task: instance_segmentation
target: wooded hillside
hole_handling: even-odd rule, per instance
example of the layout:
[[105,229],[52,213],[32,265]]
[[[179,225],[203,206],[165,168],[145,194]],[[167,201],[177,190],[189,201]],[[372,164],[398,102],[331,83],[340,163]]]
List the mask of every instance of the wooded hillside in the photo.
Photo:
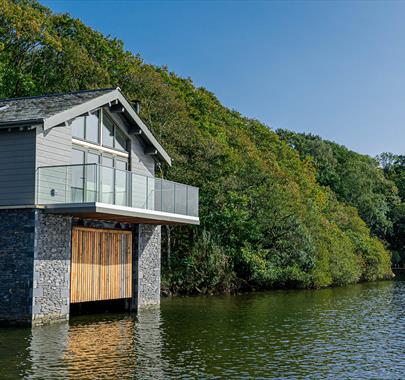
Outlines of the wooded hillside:
[[[322,179],[324,173],[314,160],[300,153],[265,125],[224,107],[213,94],[203,88],[196,88],[190,79],[181,78],[166,68],[147,64],[139,57],[125,51],[121,41],[102,35],[67,15],[55,14],[35,1],[0,0],[0,94],[1,98],[119,86],[130,100],[140,99],[142,103],[141,116],[173,158],[173,167],[162,167],[162,174],[167,178],[200,187],[201,227],[178,227],[164,228],[163,265],[163,285],[166,290],[185,293],[217,292],[256,288],[283,287],[323,287],[391,277],[390,254],[379,239],[391,226],[387,215],[378,211],[368,220],[367,200],[360,204],[352,202]],[[382,177],[380,182],[394,195],[377,199],[382,208],[393,208],[398,200],[391,182]],[[360,181],[357,185],[360,192],[363,185]],[[351,178],[356,183],[355,172]],[[361,219],[359,211],[368,225]]]

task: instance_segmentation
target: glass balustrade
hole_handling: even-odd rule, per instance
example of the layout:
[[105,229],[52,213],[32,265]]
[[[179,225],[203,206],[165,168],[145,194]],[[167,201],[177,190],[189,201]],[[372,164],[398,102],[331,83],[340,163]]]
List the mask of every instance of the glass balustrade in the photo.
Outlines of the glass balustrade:
[[150,177],[131,172],[108,167],[97,164],[88,164],[84,165],[77,165],[42,167],[37,170],[37,204],[82,203],[98,202],[115,205],[198,217],[198,188],[158,178]]

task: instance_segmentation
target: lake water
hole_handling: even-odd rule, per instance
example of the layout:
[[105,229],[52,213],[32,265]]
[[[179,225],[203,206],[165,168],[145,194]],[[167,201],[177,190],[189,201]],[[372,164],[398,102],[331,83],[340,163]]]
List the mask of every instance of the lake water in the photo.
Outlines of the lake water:
[[405,379],[405,282],[396,281],[365,284],[333,289],[289,291],[275,291],[236,296],[198,297],[163,299],[160,310],[143,311],[136,318],[125,314],[75,317],[70,322],[35,328],[0,329],[0,379],[110,379],[223,378],[232,379],[263,378],[354,379]]

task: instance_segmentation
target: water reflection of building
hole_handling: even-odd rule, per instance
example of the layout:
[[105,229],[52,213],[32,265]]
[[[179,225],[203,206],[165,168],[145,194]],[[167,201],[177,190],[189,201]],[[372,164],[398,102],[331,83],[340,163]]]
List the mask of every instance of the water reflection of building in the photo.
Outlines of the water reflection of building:
[[63,363],[64,355],[66,351],[68,343],[68,333],[69,327],[68,323],[59,323],[46,326],[41,326],[32,330],[31,337],[28,348],[28,360],[29,364],[24,367],[24,378],[29,379],[51,379],[68,378],[68,372]]
[[64,356],[64,362],[67,367],[72,378],[104,378],[113,379],[126,377],[133,367],[135,352],[133,334],[135,322],[132,318],[128,318],[116,320],[107,320],[94,323],[77,325],[71,326],[69,330],[67,351]]
[[160,328],[160,311],[155,309],[141,311],[136,319],[130,316],[119,319],[111,318],[96,322],[74,323],[70,325],[64,323],[41,327],[32,330],[32,338],[29,346],[30,366],[25,372],[25,378],[38,379],[68,378],[75,379],[123,379],[127,378],[160,379],[164,378],[164,361],[162,357],[162,334]]
[[135,328],[135,347],[137,354],[135,358],[136,360],[134,371],[135,378],[144,378],[163,379],[167,369],[167,364],[162,352],[163,351],[164,339],[161,323],[161,315],[159,309],[154,308],[152,309],[146,309],[138,311],[137,322]]

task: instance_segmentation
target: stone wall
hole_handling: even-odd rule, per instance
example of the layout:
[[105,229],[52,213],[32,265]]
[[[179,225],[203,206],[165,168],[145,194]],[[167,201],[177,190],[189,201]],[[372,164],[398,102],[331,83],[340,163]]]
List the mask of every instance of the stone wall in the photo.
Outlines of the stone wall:
[[[12,210],[0,210],[0,321],[40,324],[58,320],[67,320],[69,316],[69,309],[71,241],[72,217],[61,215],[45,214],[41,209],[14,209]],[[140,224],[133,226],[134,232],[133,265],[133,309],[159,305],[160,301],[161,238],[161,226]]]
[[67,320],[69,316],[70,267],[71,251],[71,231],[72,217],[62,215],[44,214],[41,210],[37,210],[35,222],[36,227],[34,257],[33,284],[32,319],[32,324],[39,324],[57,320]]
[[139,224],[136,239],[134,239],[134,282],[133,292],[135,300],[133,300],[137,308],[160,305],[160,283],[161,261],[161,226],[143,224]]
[[0,321],[5,322],[14,322],[29,323],[31,319],[32,302],[33,267],[34,249],[35,227],[35,209],[10,209],[8,210],[0,210]]

